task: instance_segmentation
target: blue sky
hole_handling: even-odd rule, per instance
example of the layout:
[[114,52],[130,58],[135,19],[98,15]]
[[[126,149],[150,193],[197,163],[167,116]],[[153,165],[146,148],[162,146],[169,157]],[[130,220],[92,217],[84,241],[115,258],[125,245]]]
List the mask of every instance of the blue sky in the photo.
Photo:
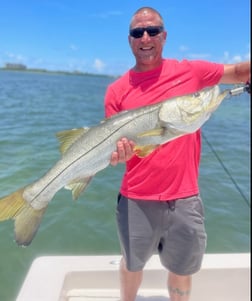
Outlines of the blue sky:
[[44,68],[50,70],[78,71],[116,75],[120,75],[134,64],[134,58],[129,47],[127,38],[129,23],[133,13],[141,6],[151,6],[159,10],[164,19],[168,36],[164,52],[164,57],[176,58],[180,60],[184,58],[191,59],[203,59],[218,62],[231,63],[250,59],[250,0],[244,0],[237,1],[231,0],[192,1],[184,0],[129,1],[112,0],[100,1],[80,0],[11,0],[2,2],[0,8],[0,68],[8,62],[22,63],[31,68]]

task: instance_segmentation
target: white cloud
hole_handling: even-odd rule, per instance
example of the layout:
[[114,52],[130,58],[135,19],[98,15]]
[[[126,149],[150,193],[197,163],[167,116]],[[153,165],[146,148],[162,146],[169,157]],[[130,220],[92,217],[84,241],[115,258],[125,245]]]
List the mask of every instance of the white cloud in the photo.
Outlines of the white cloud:
[[97,58],[98,59],[95,59],[93,66],[96,71],[101,72],[103,71],[106,65],[103,61]]
[[13,61],[11,62],[25,63],[27,59],[23,55],[19,54],[9,53],[11,52],[6,52],[5,55],[6,59],[9,59]]
[[75,51],[79,50],[78,46],[74,45],[76,44],[72,44],[68,47],[73,51]]
[[245,60],[250,60],[251,58],[251,53],[249,51],[246,55],[245,53]]
[[179,47],[179,51],[184,52],[189,50],[189,47],[185,45],[182,45]]
[[232,55],[228,52],[230,51],[225,51],[223,55],[223,59],[222,57],[221,62],[229,64],[236,63],[248,60],[250,60],[250,52],[244,54],[240,54]]
[[105,19],[115,16],[121,16],[123,13],[120,11],[108,11],[106,12],[102,12],[98,13],[98,12],[91,15],[91,17],[99,18],[104,19]]
[[64,68],[62,65],[62,69],[63,68],[68,71],[68,70],[73,71],[79,71],[84,72],[86,67],[86,61],[83,59],[77,59],[71,58],[73,59],[69,59],[66,66]]
[[234,57],[233,55],[233,59],[232,57],[233,62],[241,62],[242,60],[242,59],[241,55],[235,55]]
[[195,53],[189,53],[187,56],[188,58],[193,59],[198,59],[205,60],[210,59],[211,55],[206,53],[205,54],[203,53],[197,53],[199,54]]
[[229,53],[230,52],[226,51],[224,53],[224,62],[227,62],[229,59]]

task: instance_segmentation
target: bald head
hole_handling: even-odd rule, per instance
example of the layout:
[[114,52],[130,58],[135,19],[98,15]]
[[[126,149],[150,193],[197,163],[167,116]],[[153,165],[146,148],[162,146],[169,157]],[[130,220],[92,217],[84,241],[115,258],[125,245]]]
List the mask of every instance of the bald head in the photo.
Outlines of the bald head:
[[131,19],[130,26],[131,29],[132,27],[132,23],[135,23],[138,19],[139,18],[143,19],[146,15],[146,17],[151,14],[151,15],[155,15],[158,21],[160,26],[164,26],[164,24],[163,19],[161,15],[158,11],[153,8],[149,7],[141,7],[134,13]]

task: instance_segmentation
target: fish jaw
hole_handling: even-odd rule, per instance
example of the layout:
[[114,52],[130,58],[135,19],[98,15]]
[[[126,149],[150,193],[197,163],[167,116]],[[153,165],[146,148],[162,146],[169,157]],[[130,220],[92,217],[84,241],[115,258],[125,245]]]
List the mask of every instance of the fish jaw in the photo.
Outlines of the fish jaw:
[[218,85],[208,88],[207,88],[193,94],[175,98],[163,103],[160,110],[159,114],[160,122],[166,128],[173,131],[175,135],[179,134],[182,135],[188,133],[192,133],[199,129],[209,118],[211,115],[218,107],[227,94],[226,92],[221,93]]

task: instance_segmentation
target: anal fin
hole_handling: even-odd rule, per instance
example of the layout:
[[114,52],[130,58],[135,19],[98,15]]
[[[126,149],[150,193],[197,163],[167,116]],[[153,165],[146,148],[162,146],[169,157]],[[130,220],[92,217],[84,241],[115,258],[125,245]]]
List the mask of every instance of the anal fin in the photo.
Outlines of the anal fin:
[[75,180],[71,182],[65,186],[65,189],[71,190],[72,192],[72,194],[73,200],[77,200],[80,195],[86,188],[92,179],[94,177],[92,176],[81,179]]

